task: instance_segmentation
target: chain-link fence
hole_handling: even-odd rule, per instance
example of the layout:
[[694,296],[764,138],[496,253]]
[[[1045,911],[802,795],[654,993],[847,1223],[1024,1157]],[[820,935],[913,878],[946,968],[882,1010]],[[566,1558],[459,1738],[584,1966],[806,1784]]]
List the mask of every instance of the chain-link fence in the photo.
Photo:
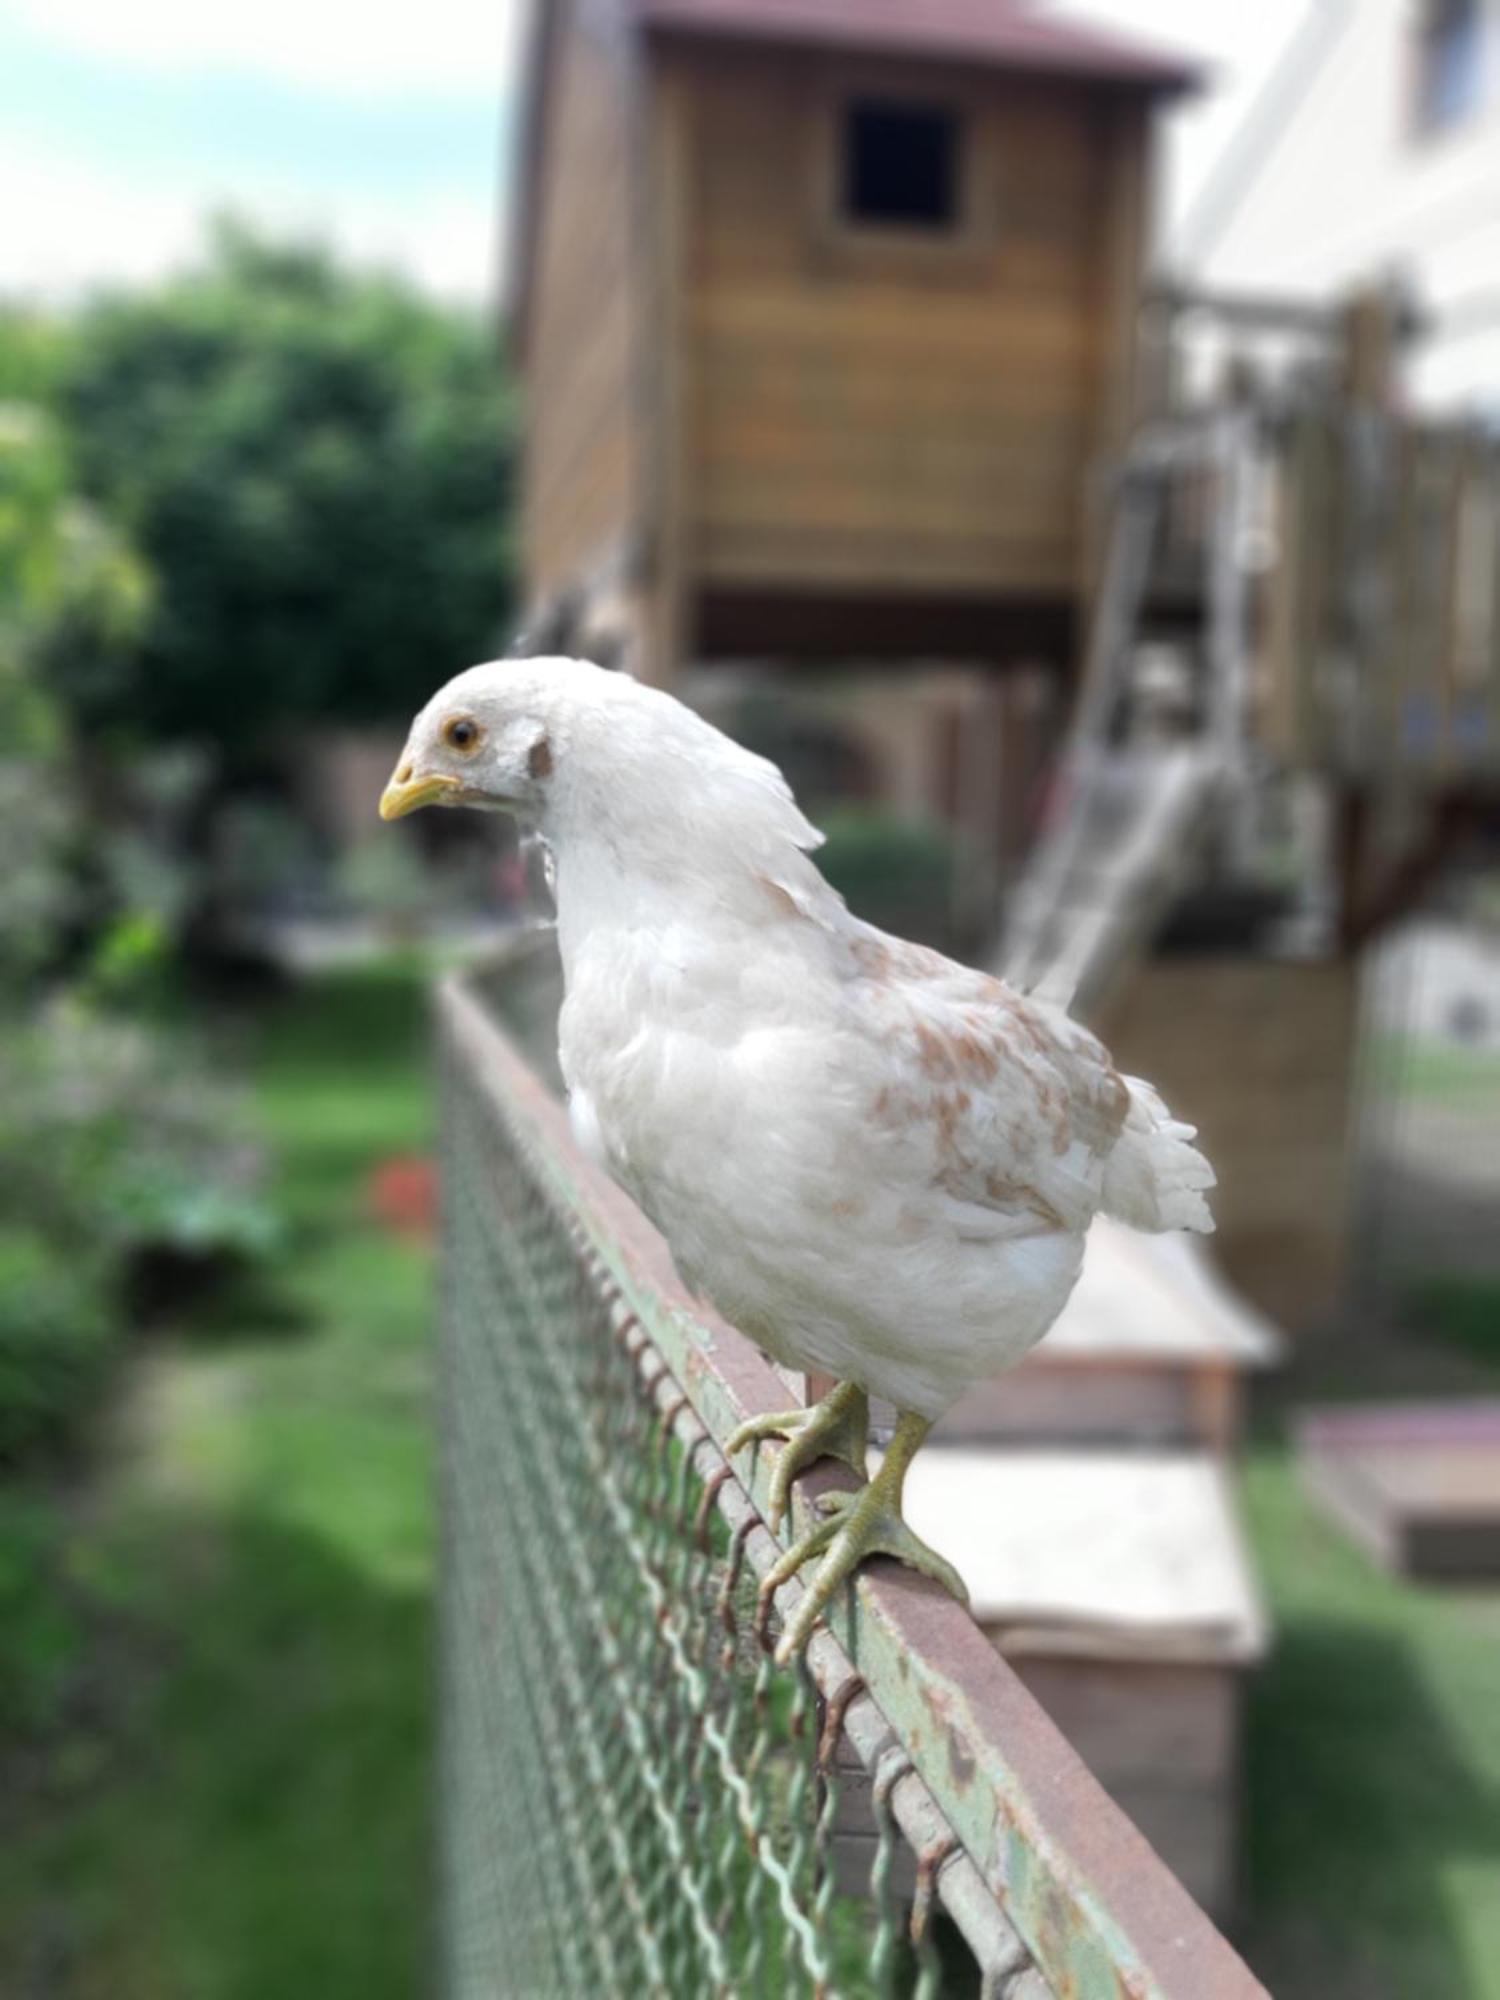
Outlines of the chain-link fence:
[[784,1387],[742,1338],[689,1304],[657,1240],[627,1203],[571,1151],[563,1113],[474,994],[456,986],[443,994],[444,1244],[443,1985],[450,2000],[519,1996],[979,1994],[1041,2000],[1050,1993],[1230,2000],[1261,1989],[1096,1786],[955,1604],[911,1577],[863,1583],[793,1671],[774,1670],[757,1614],[757,1582],[779,1551],[757,1508],[768,1454],[743,1481],[717,1444],[744,1414],[787,1400]]

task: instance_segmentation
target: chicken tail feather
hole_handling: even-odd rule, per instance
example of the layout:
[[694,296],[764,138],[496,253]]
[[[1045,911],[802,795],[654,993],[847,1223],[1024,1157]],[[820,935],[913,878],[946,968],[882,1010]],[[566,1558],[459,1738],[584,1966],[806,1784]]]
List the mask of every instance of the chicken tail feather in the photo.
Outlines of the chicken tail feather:
[[1194,1147],[1195,1128],[1173,1118],[1162,1098],[1148,1082],[1126,1077],[1131,1104],[1120,1136],[1106,1163],[1102,1191],[1103,1212],[1137,1229],[1153,1233],[1181,1229],[1210,1233],[1215,1226],[1204,1194],[1217,1180],[1206,1158]]

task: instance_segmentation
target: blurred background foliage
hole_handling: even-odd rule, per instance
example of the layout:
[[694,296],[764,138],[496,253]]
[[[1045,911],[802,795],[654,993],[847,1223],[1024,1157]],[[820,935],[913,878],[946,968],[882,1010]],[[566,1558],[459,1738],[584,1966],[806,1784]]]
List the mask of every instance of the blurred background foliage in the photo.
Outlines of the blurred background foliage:
[[227,218],[214,225],[200,263],[152,290],[91,300],[67,315],[6,307],[0,318],[0,999],[0,1459],[66,1439],[96,1393],[111,1340],[131,1309],[175,1293],[164,1267],[222,1273],[273,1254],[280,1231],[263,1195],[264,1163],[225,1080],[225,1048],[186,1006],[243,916],[285,903],[319,875],[342,908],[415,926],[432,888],[414,851],[344,852],[311,822],[297,795],[299,761],[322,732],[404,719],[439,663],[494,652],[509,600],[510,407],[481,326],[389,278],[356,273],[316,246],[271,239]]
[[220,222],[203,265],[157,291],[102,302],[81,315],[57,386],[86,496],[121,524],[161,583],[135,645],[87,655],[66,644],[49,649],[49,665],[82,722],[140,737],[211,738],[228,763],[245,761],[287,725],[384,720],[407,711],[435,662],[469,658],[496,639],[507,611],[511,418],[491,342],[477,321],[457,316],[390,279],[352,274],[319,249],[269,241],[233,221]]
[[886,930],[947,950],[961,949],[967,940],[956,918],[961,859],[950,831],[932,821],[913,820],[888,809],[858,804],[826,807],[816,817],[826,843],[816,856],[820,869],[858,915]]
[[[732,736],[779,766],[804,810],[825,838],[816,856],[818,867],[857,915],[883,929],[961,955],[980,942],[971,911],[965,909],[966,855],[954,830],[930,816],[917,816],[894,805],[872,779],[839,706],[822,704],[807,701],[808,675],[794,685],[785,680],[753,688],[734,702],[721,720]],[[857,705],[858,694],[842,700]]]
[[[264,923],[308,911],[402,945],[454,899],[493,907],[495,891],[473,849],[362,844],[320,807],[334,789],[325,744],[395,736],[442,668],[499,651],[509,610],[512,419],[506,381],[480,322],[310,247],[222,221],[194,267],[152,288],[56,311],[0,305],[0,1643],[0,1992],[203,1991],[205,1909],[230,1992],[291,1991],[309,1965],[326,1964],[324,1991],[412,1991],[423,1943],[427,1512],[421,1245],[396,1243],[368,1209],[365,1182],[378,1160],[421,1144],[417,976],[297,987]],[[304,1753],[319,1732],[337,1780],[319,1807],[286,1782],[277,1757]],[[307,1840],[307,1928],[284,1908],[287,1841]],[[139,1918],[157,1882],[195,1878],[178,1926]],[[315,1713],[332,1686],[350,1708],[342,1737]],[[346,1866],[371,1806],[391,1830]],[[171,1742],[174,1770],[146,1772],[132,1749]],[[224,1716],[263,1714],[227,1753]],[[224,1393],[225,1422],[178,1404]],[[368,807],[368,779],[356,766],[348,796]]]

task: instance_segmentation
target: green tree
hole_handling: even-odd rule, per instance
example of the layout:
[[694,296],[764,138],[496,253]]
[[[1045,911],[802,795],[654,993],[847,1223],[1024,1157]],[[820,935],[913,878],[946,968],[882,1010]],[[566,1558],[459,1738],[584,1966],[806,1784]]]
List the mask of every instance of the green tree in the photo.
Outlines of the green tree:
[[53,407],[67,351],[66,333],[42,316],[0,311],[0,739],[7,755],[44,751],[56,744],[57,720],[44,666],[67,643],[91,653],[124,655],[140,632],[150,596],[147,571],[112,523],[82,497],[64,426]]
[[160,582],[142,642],[127,660],[56,660],[57,678],[86,722],[217,741],[232,761],[296,722],[323,716],[349,722],[404,714],[452,667],[498,650],[510,599],[507,511],[513,455],[510,401],[483,327],[387,278],[353,274],[320,249],[276,243],[227,221],[217,226],[203,266],[146,294],[100,302],[80,318],[65,390],[86,489],[125,523]]
[[149,574],[111,523],[78,495],[64,431],[47,405],[65,352],[65,335],[41,317],[0,312],[0,852],[0,1008],[20,993],[28,975],[47,962],[77,915],[78,885],[71,861],[81,819],[65,717],[50,680],[49,661],[64,657],[90,664],[125,658],[150,610]]

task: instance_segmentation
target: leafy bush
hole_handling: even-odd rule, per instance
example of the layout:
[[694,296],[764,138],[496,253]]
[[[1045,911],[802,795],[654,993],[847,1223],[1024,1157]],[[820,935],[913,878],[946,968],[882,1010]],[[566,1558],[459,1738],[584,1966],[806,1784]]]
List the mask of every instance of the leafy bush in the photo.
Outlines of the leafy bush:
[[11,1219],[41,1231],[67,1255],[101,1259],[118,1272],[133,1254],[165,1248],[199,1256],[219,1252],[248,1259],[268,1255],[276,1247],[277,1225],[261,1199],[262,1154],[246,1126],[236,1093],[197,1058],[185,1038],[93,1012],[73,1000],[49,1008],[36,1025],[13,1032],[0,1056],[0,1182]]
[[40,1233],[16,1230],[0,1231],[0,1467],[32,1450],[65,1442],[96,1396],[112,1347],[111,1318],[90,1265],[63,1262]]
[[820,814],[819,822],[828,839],[816,857],[819,867],[859,916],[894,933],[939,946],[952,946],[957,859],[952,842],[940,828],[877,809],[861,807],[838,807]]
[[202,1280],[266,1263],[281,1245],[279,1220],[262,1197],[263,1154],[246,1127],[236,1093],[211,1072],[182,1037],[99,1013],[72,998],[57,1002],[30,1025],[13,1023],[0,1045],[0,1464],[67,1437],[92,1400],[130,1310],[194,1295]]

